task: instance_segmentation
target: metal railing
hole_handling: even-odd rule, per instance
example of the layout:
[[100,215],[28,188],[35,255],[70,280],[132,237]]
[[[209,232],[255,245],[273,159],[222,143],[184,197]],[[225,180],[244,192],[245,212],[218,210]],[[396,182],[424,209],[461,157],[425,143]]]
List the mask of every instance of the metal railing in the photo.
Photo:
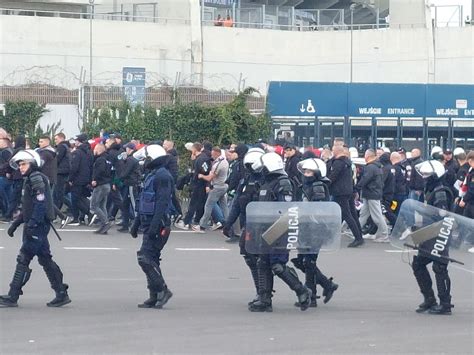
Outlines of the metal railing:
[[74,19],[91,19],[98,20],[116,21],[139,22],[148,22],[164,24],[172,23],[185,24],[190,24],[190,20],[181,18],[164,18],[156,16],[148,16],[134,15],[127,12],[106,13],[76,12],[57,11],[49,10],[18,9],[14,8],[0,8],[0,15],[32,16],[35,17],[50,17]]

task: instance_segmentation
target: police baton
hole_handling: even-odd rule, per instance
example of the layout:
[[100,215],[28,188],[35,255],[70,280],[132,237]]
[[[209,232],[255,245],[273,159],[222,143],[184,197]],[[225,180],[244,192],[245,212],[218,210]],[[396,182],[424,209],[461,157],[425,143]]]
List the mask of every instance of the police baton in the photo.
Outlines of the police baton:
[[57,237],[59,241],[62,241],[62,239],[58,233],[54,226],[51,222],[50,220],[49,223],[49,224]]
[[[430,252],[417,246],[406,243],[403,244],[403,245],[410,248],[423,252],[424,252],[431,255]],[[450,258],[445,256],[441,256],[440,254],[439,258],[445,259],[445,260],[462,265],[464,265],[466,264],[462,262],[455,259]]]

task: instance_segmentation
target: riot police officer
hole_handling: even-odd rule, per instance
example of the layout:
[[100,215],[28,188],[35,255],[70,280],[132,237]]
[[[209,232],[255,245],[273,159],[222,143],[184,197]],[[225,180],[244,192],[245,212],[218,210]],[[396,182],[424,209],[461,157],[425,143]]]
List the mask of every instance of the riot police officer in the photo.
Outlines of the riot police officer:
[[[418,255],[413,257],[412,268],[421,292],[424,297],[424,302],[420,304],[416,312],[421,313],[428,311],[432,314],[451,314],[451,308],[452,308],[450,291],[451,283],[448,271],[448,266],[449,260],[446,258],[433,258],[429,252],[433,249],[436,237],[420,244]],[[453,201],[453,197],[450,189],[444,186],[444,177],[446,170],[442,163],[436,160],[429,160],[416,165],[414,170],[425,179],[425,199],[428,204],[440,209],[449,210]],[[432,262],[440,303],[438,306],[432,287],[432,280],[426,266]]]
[[163,147],[156,145],[151,145],[141,149],[132,155],[136,160],[145,160],[144,167],[147,171],[138,205],[138,215],[131,229],[131,236],[136,239],[140,225],[143,230],[143,239],[141,247],[137,254],[138,264],[146,275],[149,298],[137,306],[141,308],[162,308],[173,295],[165,283],[160,266],[161,252],[168,240],[170,232],[170,210],[174,185],[174,180],[167,168],[169,157]]
[[[224,235],[231,237],[232,226],[240,216],[241,234],[239,241],[240,253],[243,257],[246,264],[249,267],[256,290],[257,296],[259,287],[258,277],[257,262],[258,256],[247,252],[245,245],[245,239],[246,233],[245,229],[246,221],[246,206],[252,201],[258,201],[259,193],[259,189],[262,183],[262,168],[261,157],[265,152],[260,148],[251,148],[245,155],[243,159],[243,164],[245,168],[246,172],[244,177],[237,187],[235,196],[236,202],[232,206],[231,210],[224,226],[223,231]],[[258,297],[248,303],[250,304],[258,299]]]
[[[302,188],[303,194],[302,201],[318,202],[319,201],[329,201],[330,198],[328,185],[330,181],[326,176],[327,166],[321,159],[306,159],[298,163],[297,167],[302,176],[303,183]],[[324,303],[327,303],[332,297],[334,292],[338,289],[338,285],[332,281],[334,279],[325,276],[317,266],[317,262],[318,254],[298,254],[298,257],[291,260],[296,267],[305,273],[305,284],[312,292],[310,307],[317,307],[317,303],[316,284],[320,284],[323,289]],[[299,302],[294,305],[299,306]]]
[[7,307],[17,307],[17,301],[22,292],[22,288],[28,281],[32,272],[28,265],[36,255],[39,263],[43,268],[56,296],[51,302],[47,303],[47,307],[60,307],[71,302],[67,291],[69,286],[63,282],[63,273],[57,264],[53,261],[47,236],[50,230],[50,223],[55,217],[52,195],[48,178],[39,171],[42,162],[38,153],[33,150],[23,150],[15,154],[10,161],[11,168],[19,169],[24,179],[22,198],[22,212],[8,229],[8,234],[11,238],[20,224],[24,223],[23,236],[23,242],[17,260],[16,267],[8,295],[0,296],[0,305]]
[[[259,255],[257,262],[258,284],[258,299],[249,305],[250,312],[272,312],[272,295],[273,275],[277,276],[291,288],[297,295],[299,304],[302,311],[306,310],[309,306],[311,299],[311,291],[301,283],[294,269],[286,265],[290,256],[287,252],[282,254]],[[277,154],[272,152],[264,154],[261,158],[263,168],[264,182],[260,189],[259,196],[259,201],[272,201],[291,202],[293,197],[292,185],[284,169],[284,165],[281,157]]]

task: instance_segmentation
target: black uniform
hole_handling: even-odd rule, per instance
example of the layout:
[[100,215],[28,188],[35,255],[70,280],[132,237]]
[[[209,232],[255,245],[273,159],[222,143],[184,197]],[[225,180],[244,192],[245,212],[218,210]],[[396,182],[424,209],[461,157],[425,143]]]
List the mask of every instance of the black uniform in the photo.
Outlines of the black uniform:
[[[316,284],[319,284],[324,289],[323,296],[325,296],[324,303],[326,303],[331,299],[333,292],[338,289],[338,285],[332,282],[332,278],[327,278],[317,266],[317,262],[318,254],[298,254],[298,257],[291,260],[296,267],[305,273],[305,284],[312,292],[310,307],[316,307],[317,305]],[[322,201],[329,201],[329,190],[327,186],[329,179],[314,177],[303,177],[303,201],[317,202]]]
[[[424,301],[416,311],[421,313],[430,309],[430,313],[440,314],[445,313],[451,313],[451,297],[450,293],[451,283],[448,273],[448,260],[444,258],[435,257],[430,254],[434,246],[434,238],[420,244],[418,255],[413,257],[412,268],[420,290],[424,297]],[[448,210],[452,203],[453,198],[450,190],[443,185],[443,179],[432,176],[426,180],[425,197],[428,204],[441,209]],[[440,305],[437,305],[432,286],[432,280],[427,268],[428,263],[433,263],[432,267],[434,271]]]
[[174,182],[170,172],[166,169],[168,156],[165,156],[154,160],[148,168],[150,170],[145,179],[143,189],[140,195],[138,207],[138,218],[134,222],[131,233],[136,238],[140,225],[143,229],[143,239],[141,247],[137,254],[138,264],[146,275],[150,298],[138,306],[141,308],[162,308],[172,295],[165,282],[160,268],[161,252],[168,240],[170,232],[170,218],[169,213],[171,204],[172,192],[174,188]]
[[[273,275],[277,276],[285,282],[297,295],[301,310],[306,310],[309,306],[311,298],[311,291],[306,288],[299,280],[295,270],[287,265],[289,253],[281,254],[259,255],[257,262],[258,284],[258,300],[249,304],[249,310],[253,312],[265,312],[272,311],[272,297]],[[259,197],[259,201],[278,201],[287,202],[291,201],[293,196],[292,185],[285,172],[281,171],[265,175],[264,184],[260,187]]]
[[51,285],[56,294],[56,298],[47,304],[49,307],[59,307],[71,302],[67,294],[68,285],[63,283],[63,275],[58,265],[53,261],[47,236],[50,230],[50,222],[54,217],[54,209],[51,191],[47,177],[38,171],[31,171],[27,173],[23,188],[22,207],[22,214],[16,219],[7,232],[11,237],[21,223],[24,223],[23,238],[23,243],[17,258],[17,263],[15,271],[8,295],[0,296],[0,305],[13,307],[17,307],[17,301],[22,292],[22,288],[29,279],[32,271],[29,267],[31,261],[36,255],[38,258],[38,263],[42,266]]

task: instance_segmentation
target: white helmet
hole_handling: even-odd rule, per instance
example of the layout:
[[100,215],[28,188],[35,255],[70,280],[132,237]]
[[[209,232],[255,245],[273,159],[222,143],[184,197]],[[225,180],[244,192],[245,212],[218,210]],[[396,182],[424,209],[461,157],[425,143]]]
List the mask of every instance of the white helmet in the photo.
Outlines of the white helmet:
[[18,162],[23,161],[29,162],[33,164],[37,167],[41,167],[42,165],[42,161],[38,153],[35,151],[31,149],[26,149],[28,150],[22,150],[18,152],[10,159],[9,163],[12,168],[16,170],[20,169],[19,168]]
[[350,157],[351,159],[358,158],[359,156],[359,154],[357,148],[353,147],[350,147],[349,149]]
[[281,156],[276,153],[272,152],[268,152],[270,153],[266,153],[261,156],[261,162],[267,173],[271,173],[280,171],[285,174],[286,174],[285,170],[284,169],[284,164],[282,159]]
[[248,150],[248,151],[245,155],[243,161],[244,165],[246,168],[255,172],[259,172],[261,171],[263,167],[261,159],[262,155],[266,153],[260,148],[252,148]]
[[154,160],[163,156],[166,156],[167,153],[163,147],[159,145],[153,144],[154,145],[150,145],[143,147],[137,151],[133,154],[133,157],[138,160],[141,161],[149,159],[150,160]]
[[326,177],[327,172],[327,168],[325,163],[320,159],[314,158],[309,158],[311,159],[306,159],[299,162],[297,165],[298,170],[303,174],[305,169],[306,170],[310,170],[316,173],[316,172],[320,172],[321,179],[322,178]]
[[431,151],[431,152],[430,156],[432,157],[436,154],[443,154],[443,150],[442,148],[438,146],[434,146]]
[[418,174],[425,178],[425,179],[430,177],[431,176],[436,175],[437,178],[441,178],[445,173],[445,171],[446,171],[444,166],[440,161],[436,160],[429,160],[423,162],[416,165],[415,168]]
[[465,150],[461,147],[456,147],[458,148],[455,148],[453,152],[453,156],[456,157],[461,154],[465,154]]

